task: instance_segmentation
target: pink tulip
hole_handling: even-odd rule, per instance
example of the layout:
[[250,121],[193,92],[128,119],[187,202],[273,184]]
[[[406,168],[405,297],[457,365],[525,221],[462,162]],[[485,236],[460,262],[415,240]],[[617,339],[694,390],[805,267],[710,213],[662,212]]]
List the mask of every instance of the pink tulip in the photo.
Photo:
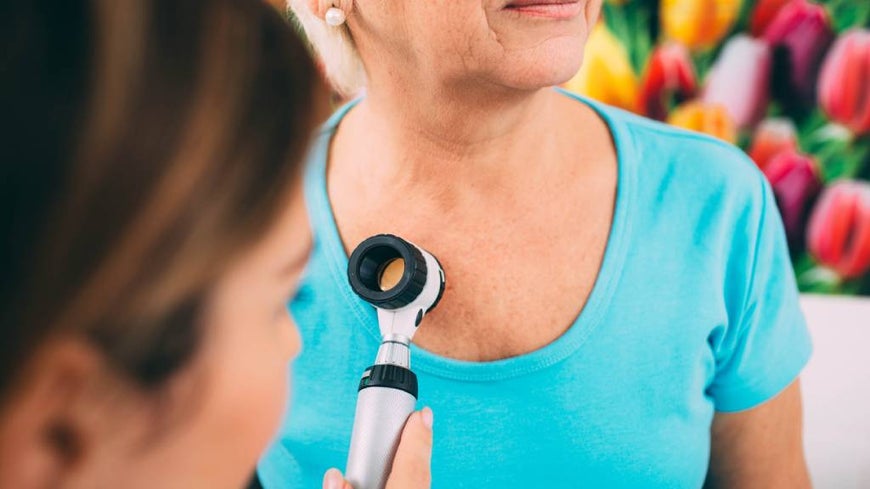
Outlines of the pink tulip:
[[794,124],[788,119],[773,118],[762,121],[756,129],[754,133],[752,143],[748,150],[748,154],[760,169],[764,171],[768,163],[776,154],[788,149],[796,151],[798,147],[796,130]]
[[857,181],[845,180],[833,184],[823,192],[811,215],[807,232],[808,247],[812,255],[822,264],[834,270],[845,278],[854,278],[865,274],[870,268],[870,183]]
[[846,33],[837,40],[824,61],[819,81],[818,93],[820,105],[829,117],[849,128],[857,134],[870,133],[870,29],[856,29]]
[[782,218],[789,243],[793,250],[802,246],[805,224],[811,206],[821,190],[821,181],[818,167],[813,159],[792,149],[784,149],[772,158],[766,166],[764,172],[772,187]]
[[639,95],[638,107],[643,114],[657,120],[665,120],[671,107],[691,98],[695,95],[697,84],[691,57],[686,47],[677,43],[666,43],[656,48],[651,55],[644,74]]
[[813,102],[817,73],[823,57],[834,36],[828,14],[822,6],[803,0],[792,0],[780,9],[765,31],[763,37],[775,50],[775,57],[783,56],[782,60],[787,67],[787,79],[779,80],[775,70],[774,87],[780,93],[782,102],[805,107]]
[[764,115],[768,106],[771,65],[771,50],[765,42],[756,40],[744,35],[737,35],[730,39],[725,45],[718,59],[712,68],[707,80],[707,84],[703,98],[705,102],[725,106],[738,128],[744,128],[756,124]]

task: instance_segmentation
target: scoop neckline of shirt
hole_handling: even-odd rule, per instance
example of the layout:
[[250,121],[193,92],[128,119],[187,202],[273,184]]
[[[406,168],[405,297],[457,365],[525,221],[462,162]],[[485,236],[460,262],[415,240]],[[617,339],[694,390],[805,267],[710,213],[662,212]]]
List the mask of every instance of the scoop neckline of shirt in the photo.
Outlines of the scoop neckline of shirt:
[[[481,382],[501,380],[529,374],[560,362],[575,353],[601,323],[622,274],[631,222],[630,206],[633,199],[635,174],[632,139],[612,108],[607,107],[597,102],[557,88],[562,94],[593,109],[606,124],[613,140],[617,156],[617,185],[615,209],[602,264],[586,304],[567,330],[547,345],[521,355],[493,361],[480,362],[459,360],[435,354],[412,344],[412,368],[416,371],[454,380]],[[376,341],[380,340],[375,309],[354,294],[345,280],[348,258],[339,234],[327,190],[326,171],[330,142],[340,121],[361,99],[356,99],[339,108],[322,127],[306,173],[305,195],[315,239],[324,249],[333,281],[356,317],[357,321]]]

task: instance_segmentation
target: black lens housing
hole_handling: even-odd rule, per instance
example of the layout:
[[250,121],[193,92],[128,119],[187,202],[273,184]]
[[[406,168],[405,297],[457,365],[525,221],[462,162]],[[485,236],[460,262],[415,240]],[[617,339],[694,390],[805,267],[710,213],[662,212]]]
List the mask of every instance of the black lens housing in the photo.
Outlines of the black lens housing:
[[[428,270],[425,259],[417,248],[401,238],[387,233],[368,238],[358,245],[351,255],[348,266],[348,280],[355,293],[374,306],[386,309],[398,309],[409,304],[419,297],[426,283]],[[397,258],[404,259],[404,270],[401,278],[397,285],[385,291],[380,289],[380,275],[386,264]]]

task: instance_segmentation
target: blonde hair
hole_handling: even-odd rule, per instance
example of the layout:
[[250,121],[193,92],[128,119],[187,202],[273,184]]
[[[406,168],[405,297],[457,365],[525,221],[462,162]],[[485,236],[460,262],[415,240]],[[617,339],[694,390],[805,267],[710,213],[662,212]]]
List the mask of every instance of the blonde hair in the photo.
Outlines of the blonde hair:
[[[366,76],[364,67],[351,34],[346,23],[337,27],[330,26],[310,9],[310,0],[288,0],[288,5],[304,32],[316,53],[329,80],[337,91],[346,96],[353,96],[366,86]],[[342,3],[351,4],[354,0],[318,0],[323,10]]]

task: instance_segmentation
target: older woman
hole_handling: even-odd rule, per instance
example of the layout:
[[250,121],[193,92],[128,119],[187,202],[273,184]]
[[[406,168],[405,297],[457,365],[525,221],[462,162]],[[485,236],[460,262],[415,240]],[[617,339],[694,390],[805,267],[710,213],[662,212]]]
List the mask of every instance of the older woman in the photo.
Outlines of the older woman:
[[442,488],[481,487],[806,487],[809,483],[801,446],[801,403],[797,378],[811,351],[774,199],[761,174],[737,149],[708,137],[667,127],[553,88],[577,71],[586,38],[598,15],[601,0],[297,1],[291,4],[336,86],[348,93],[364,88],[365,95],[339,110],[325,126],[310,156],[305,192],[315,239],[312,260],[292,309],[306,346],[294,367],[294,408],[277,442],[261,461],[259,472],[266,488],[311,487],[325,467],[344,464],[352,422],[357,375],[374,356],[378,343],[375,313],[346,286],[347,251],[369,234],[392,231],[436,253],[450,277],[445,297],[415,337],[414,367],[419,377],[421,401],[436,411],[433,485]]

